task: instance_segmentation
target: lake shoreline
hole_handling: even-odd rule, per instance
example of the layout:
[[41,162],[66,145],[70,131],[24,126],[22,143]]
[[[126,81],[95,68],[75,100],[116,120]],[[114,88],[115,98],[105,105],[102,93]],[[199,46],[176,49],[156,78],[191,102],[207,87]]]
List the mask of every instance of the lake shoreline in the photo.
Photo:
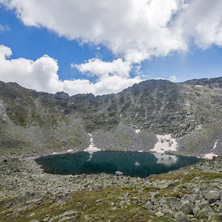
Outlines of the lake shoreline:
[[140,177],[144,178],[152,174],[159,174],[168,172],[183,167],[187,166],[192,165],[200,161],[200,159],[195,157],[187,157],[176,155],[172,155],[160,153],[140,152],[103,151],[93,152],[87,152],[86,151],[73,153],[47,156],[36,159],[34,160],[41,165],[45,172],[49,173],[65,175],[69,174],[73,174],[75,175],[84,173],[87,174],[97,174],[102,173],[115,174],[116,171],[120,171],[127,176]]
[[[58,151],[49,153],[49,152],[44,153],[36,155],[31,155],[24,157],[17,156],[13,157],[13,158],[17,158],[22,160],[26,160],[35,159],[42,157],[49,156],[59,155],[70,154],[81,152],[89,152],[90,154],[90,151],[83,151],[87,149],[82,149],[84,150],[79,150],[70,152],[66,151]],[[195,157],[201,159],[207,159],[209,158],[204,158],[198,155],[198,156],[195,155],[183,154],[176,152],[170,152],[160,153],[152,151],[141,151],[143,150],[133,151],[129,150],[124,151],[118,150],[114,150],[110,149],[106,150],[101,149],[101,150],[95,152],[106,151],[124,152],[132,152],[145,153],[149,153],[156,154],[154,153],[161,154],[174,155],[188,157]],[[7,158],[7,156],[6,155],[5,158],[6,160]],[[217,156],[220,157],[220,155]],[[12,157],[8,157],[9,158],[11,158]]]

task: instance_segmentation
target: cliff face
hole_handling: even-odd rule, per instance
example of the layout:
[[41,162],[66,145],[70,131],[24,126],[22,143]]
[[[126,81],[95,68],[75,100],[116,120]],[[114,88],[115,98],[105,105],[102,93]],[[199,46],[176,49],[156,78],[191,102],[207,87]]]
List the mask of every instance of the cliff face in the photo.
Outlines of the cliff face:
[[[221,133],[222,121],[222,78],[216,78],[214,79],[207,79],[193,80],[182,83],[174,83],[164,80],[151,80],[142,82],[131,87],[117,94],[106,95],[102,96],[95,96],[91,94],[70,96],[62,92],[56,93],[55,95],[26,89],[14,83],[6,83],[0,82],[0,145],[1,153],[5,154],[16,155],[21,153],[29,155],[34,152],[38,153],[56,151],[60,151],[70,149],[81,150],[89,145],[89,137],[88,133],[93,133],[94,137],[94,141],[99,148],[123,150],[144,150],[148,151],[153,148],[157,141],[156,135],[162,135],[169,134],[177,140],[177,152],[182,154],[193,155],[198,155],[213,152],[216,154],[222,154],[222,137]],[[136,133],[135,129],[140,129],[140,133]]]

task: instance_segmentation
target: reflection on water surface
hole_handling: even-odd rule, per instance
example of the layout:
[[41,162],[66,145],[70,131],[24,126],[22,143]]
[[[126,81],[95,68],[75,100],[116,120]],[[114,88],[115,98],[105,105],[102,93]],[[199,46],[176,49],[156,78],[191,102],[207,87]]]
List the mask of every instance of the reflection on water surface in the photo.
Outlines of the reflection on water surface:
[[97,174],[102,173],[115,174],[116,171],[122,171],[126,176],[139,177],[146,177],[152,174],[157,174],[164,173],[186,166],[197,163],[200,159],[193,157],[187,157],[171,155],[154,153],[128,152],[106,151],[100,151],[93,153],[83,152],[79,152],[71,154],[56,155],[43,157],[36,159],[36,162],[41,165],[46,173],[59,174]]

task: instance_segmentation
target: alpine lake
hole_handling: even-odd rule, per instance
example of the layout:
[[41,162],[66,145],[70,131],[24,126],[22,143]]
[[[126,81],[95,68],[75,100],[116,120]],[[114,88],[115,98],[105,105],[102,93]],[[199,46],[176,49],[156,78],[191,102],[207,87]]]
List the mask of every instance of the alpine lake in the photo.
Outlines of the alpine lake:
[[200,159],[193,157],[178,156],[174,155],[152,153],[142,152],[133,152],[111,151],[100,151],[92,153],[86,152],[78,152],[70,154],[65,154],[53,155],[41,157],[34,160],[40,165],[41,165],[45,173],[66,175],[70,174],[74,175],[79,174],[98,174],[102,173],[113,174],[118,171],[122,172],[124,176],[139,177],[143,178],[147,177],[152,174],[159,174],[164,173],[197,163]]

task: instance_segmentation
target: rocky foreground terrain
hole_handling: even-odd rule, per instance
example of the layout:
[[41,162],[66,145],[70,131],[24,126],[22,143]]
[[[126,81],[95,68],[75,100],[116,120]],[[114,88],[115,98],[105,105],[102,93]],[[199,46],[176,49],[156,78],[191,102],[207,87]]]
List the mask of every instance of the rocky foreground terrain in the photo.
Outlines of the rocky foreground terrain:
[[165,174],[151,176],[145,179],[121,176],[121,178],[106,174],[92,175],[52,175],[44,173],[34,160],[34,157],[50,154],[54,152],[81,151],[88,147],[92,138],[96,148],[108,150],[135,151],[154,151],[164,147],[163,151],[190,156],[213,156],[222,155],[222,78],[211,79],[193,80],[182,83],[174,83],[163,80],[144,81],[115,95],[95,96],[90,94],[70,96],[62,92],[55,95],[26,89],[14,83],[6,83],[0,82],[0,221],[7,222],[19,221],[23,222],[28,221],[36,222],[47,221],[158,221],[222,221],[222,157],[218,157],[211,160],[203,160],[195,165]]
[[41,169],[33,159],[1,159],[0,164],[1,179],[0,182],[0,221],[19,221],[23,222],[28,221],[36,222],[41,221],[59,222],[66,221],[167,221],[222,221],[222,158],[218,157],[212,160],[204,160],[195,165],[165,174],[157,175],[153,175],[147,178],[122,177],[118,179],[116,176],[104,174],[94,175],[52,175],[43,173]]

